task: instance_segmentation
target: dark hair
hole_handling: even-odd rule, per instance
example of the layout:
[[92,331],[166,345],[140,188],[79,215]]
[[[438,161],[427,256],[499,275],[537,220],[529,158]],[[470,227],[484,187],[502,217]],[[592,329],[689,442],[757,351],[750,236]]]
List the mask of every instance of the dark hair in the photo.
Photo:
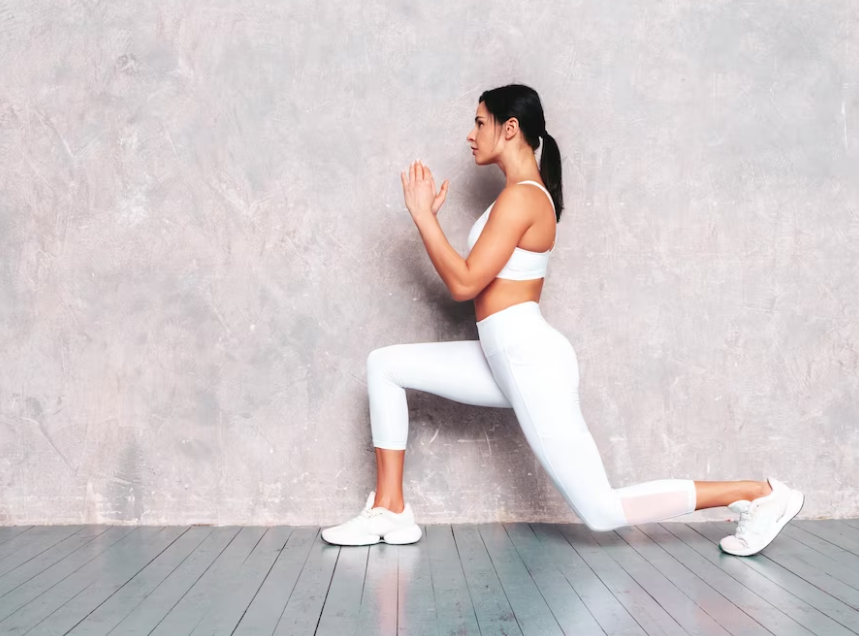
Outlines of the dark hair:
[[541,137],[543,141],[543,149],[540,162],[540,171],[542,179],[553,200],[558,221],[563,209],[562,176],[562,165],[559,148],[555,140],[546,131],[544,113],[540,99],[536,91],[528,86],[513,84],[486,91],[479,98],[499,125],[512,118],[516,118],[526,141],[535,151],[539,148]]

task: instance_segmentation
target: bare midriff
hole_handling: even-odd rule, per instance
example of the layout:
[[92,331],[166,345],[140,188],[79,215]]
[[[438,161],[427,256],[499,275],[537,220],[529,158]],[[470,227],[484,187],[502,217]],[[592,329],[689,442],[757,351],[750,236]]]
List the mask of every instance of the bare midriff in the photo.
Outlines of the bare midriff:
[[480,321],[495,313],[517,304],[530,301],[539,302],[543,285],[544,279],[539,279],[520,281],[496,278],[474,299],[476,320]]

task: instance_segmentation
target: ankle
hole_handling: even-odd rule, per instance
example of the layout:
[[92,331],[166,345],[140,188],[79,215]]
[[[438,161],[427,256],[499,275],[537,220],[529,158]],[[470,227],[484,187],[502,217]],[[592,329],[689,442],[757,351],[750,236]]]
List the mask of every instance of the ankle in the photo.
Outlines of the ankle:
[[373,505],[374,508],[378,507],[386,509],[392,513],[399,514],[404,511],[404,501],[402,497],[397,498],[377,495]]
[[769,481],[764,481],[760,482],[756,482],[756,489],[757,493],[755,498],[759,498],[766,497],[774,491],[768,482]]

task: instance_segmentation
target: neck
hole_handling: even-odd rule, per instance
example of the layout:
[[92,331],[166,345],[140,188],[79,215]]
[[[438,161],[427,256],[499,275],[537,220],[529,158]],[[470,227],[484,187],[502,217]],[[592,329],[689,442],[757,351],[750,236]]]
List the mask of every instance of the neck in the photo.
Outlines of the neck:
[[508,156],[499,158],[497,164],[506,177],[507,186],[528,180],[541,182],[541,176],[534,152],[529,148],[524,148],[519,151]]

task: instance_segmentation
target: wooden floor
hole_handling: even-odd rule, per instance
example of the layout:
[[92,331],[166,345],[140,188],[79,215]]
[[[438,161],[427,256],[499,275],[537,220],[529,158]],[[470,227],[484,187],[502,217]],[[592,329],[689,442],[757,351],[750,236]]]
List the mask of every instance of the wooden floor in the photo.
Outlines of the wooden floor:
[[0,528],[0,634],[42,635],[272,635],[536,635],[727,635],[794,635],[845,636],[859,634],[859,521],[807,521],[792,523],[762,555],[744,559],[721,554],[715,542],[733,528],[727,524],[662,524],[595,534],[578,525],[513,524],[426,526],[423,541],[411,546],[380,546],[341,549],[323,543],[316,528],[270,527],[154,527],[62,526]]

